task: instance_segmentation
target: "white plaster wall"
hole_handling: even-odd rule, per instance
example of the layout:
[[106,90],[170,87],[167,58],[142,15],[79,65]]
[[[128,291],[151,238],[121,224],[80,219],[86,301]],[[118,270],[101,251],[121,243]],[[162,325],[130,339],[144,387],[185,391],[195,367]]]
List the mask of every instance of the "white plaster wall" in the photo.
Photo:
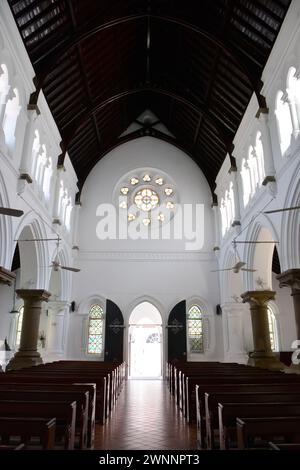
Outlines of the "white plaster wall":
[[282,351],[288,351],[292,350],[291,346],[292,342],[296,339],[296,329],[294,309],[293,302],[290,289],[288,287],[282,288],[279,287],[279,283],[277,279],[275,274],[273,272],[272,283],[273,283],[272,288],[276,291],[275,302],[278,309],[277,321],[278,325],[279,333],[279,338],[280,346]]
[[[78,303],[92,295],[97,294],[114,301],[121,308],[126,325],[136,300],[144,296],[158,306],[165,326],[172,307],[181,300],[198,296],[206,302],[212,319],[210,349],[211,356],[219,358],[222,350],[219,339],[216,341],[217,330],[221,324],[215,317],[215,307],[219,302],[219,286],[214,274],[210,272],[217,265],[212,250],[214,239],[210,189],[202,173],[190,158],[177,148],[156,139],[145,137],[119,147],[101,160],[95,167],[87,179],[82,192],[79,226],[79,251],[76,263],[82,271],[74,278],[73,299]],[[202,250],[185,251],[185,240],[98,240],[96,236],[96,208],[99,203],[111,203],[115,186],[120,179],[131,170],[145,167],[158,169],[168,174],[174,181],[181,203],[201,203],[205,205],[205,215],[204,224],[205,236]],[[69,354],[72,358],[78,351],[84,325],[82,314],[88,314],[80,311],[71,316],[69,350]]]
[[201,220],[198,230],[204,228],[204,244],[201,251],[211,251],[213,244],[213,236],[212,215],[210,206],[211,202],[211,196],[208,184],[199,167],[186,155],[182,151],[167,143],[151,137],[143,137],[118,147],[103,158],[93,169],[87,179],[82,191],[81,201],[82,205],[80,217],[79,242],[81,252],[86,251],[146,250],[169,251],[185,250],[185,240],[150,240],[103,240],[99,240],[96,235],[96,225],[100,218],[96,216],[96,210],[99,204],[114,202],[113,194],[116,186],[120,180],[131,171],[142,168],[153,168],[156,175],[160,170],[168,174],[175,184],[175,191],[178,195],[180,204],[205,204],[204,221]]
[[[95,166],[88,178],[82,192],[82,207],[75,207],[72,218],[73,224],[70,234],[62,227],[52,225],[57,199],[57,183],[61,177],[74,198],[76,190],[76,175],[67,155],[64,170],[56,171],[52,179],[49,205],[44,203],[37,188],[19,180],[21,163],[24,156],[24,144],[29,114],[26,108],[30,95],[34,90],[33,80],[34,72],[6,1],[0,1],[0,62],[7,63],[13,85],[19,87],[22,110],[16,140],[16,146],[14,154],[0,150],[0,204],[22,209],[25,215],[20,219],[0,216],[1,251],[0,255],[1,265],[10,270],[16,240],[26,225],[34,226],[34,233],[49,237],[59,233],[62,239],[63,259],[66,264],[73,263],[82,268],[81,274],[70,275],[64,272],[62,276],[62,300],[80,302],[91,295],[99,294],[116,302],[124,313],[126,324],[133,308],[139,299],[152,301],[159,308],[165,325],[170,309],[182,299],[198,296],[206,302],[212,324],[211,358],[223,358],[222,318],[215,316],[215,304],[232,301],[231,294],[238,294],[237,286],[226,278],[226,274],[210,273],[213,268],[229,266],[232,239],[242,230],[241,238],[255,239],[257,228],[265,226],[280,242],[278,250],[282,270],[300,267],[299,216],[289,213],[266,216],[260,213],[268,202],[268,209],[299,203],[300,139],[295,139],[288,155],[281,156],[274,112],[274,104],[277,91],[286,87],[286,76],[290,66],[299,67],[300,61],[300,2],[293,0],[264,71],[262,94],[266,97],[269,110],[268,124],[271,134],[271,150],[276,172],[276,185],[261,186],[245,209],[243,205],[241,180],[237,178],[242,226],[230,228],[223,240],[215,231],[219,224],[213,224],[210,192],[206,181],[198,166],[181,151],[163,142],[146,137],[124,145],[114,150]],[[115,186],[122,176],[135,169],[149,166],[167,173],[175,183],[181,203],[203,203],[205,207],[204,220],[204,245],[201,251],[185,251],[185,241],[131,241],[99,241],[96,236],[96,208],[99,203],[111,203]],[[234,154],[239,172],[242,160],[260,125],[255,117],[258,107],[256,99],[253,95],[234,140],[235,147]],[[279,309],[281,347],[288,350],[294,337],[295,325],[289,288],[280,289],[273,275],[273,287],[277,292],[276,302]],[[64,324],[64,335],[69,337],[68,348],[69,357],[86,357],[81,348],[87,313],[80,310],[70,314],[70,331],[68,336],[69,313]],[[42,92],[38,104],[41,112],[39,126],[47,138],[54,168],[61,150],[59,145],[61,138]],[[37,246],[39,270],[35,275],[37,287],[48,289],[51,271],[46,268],[53,258],[56,244],[50,243]],[[0,340],[12,332],[11,305],[11,287],[0,286]],[[251,350],[252,337],[250,316],[245,309],[244,316],[245,349]],[[255,256],[249,245],[238,245],[238,257],[251,264]],[[227,158],[217,179],[219,189],[231,179]],[[254,275],[244,275],[238,289],[244,291],[254,286]],[[21,277],[28,278],[33,265],[23,263],[22,269],[28,270]],[[41,325],[46,327],[47,319],[43,312]],[[213,254],[212,248],[220,244],[220,251]],[[72,249],[72,245],[79,245],[79,251]],[[214,211],[219,214],[218,206]]]
[[[27,109],[30,94],[34,91],[33,78],[35,74],[7,2],[3,0],[0,4],[0,63],[6,64],[9,72],[9,85],[18,89],[20,96],[20,102],[21,108],[15,135],[15,149],[12,153],[2,145],[0,149],[0,202],[1,206],[24,210],[24,214],[21,218],[17,218],[0,215],[0,232],[1,236],[0,251],[0,265],[10,270],[17,238],[23,235],[30,234],[34,237],[53,238],[59,233],[61,239],[61,257],[68,266],[72,263],[72,234],[67,232],[63,227],[57,227],[52,224],[54,205],[56,198],[56,182],[58,178],[58,172],[56,168],[57,158],[61,151],[60,145],[61,138],[44,96],[40,93],[38,104],[40,114],[35,122],[36,126],[41,132],[47,148],[47,154],[52,157],[53,171],[48,204],[35,183],[27,184],[24,180],[20,180],[20,169],[31,151],[26,146],[26,141],[29,137],[28,123],[30,122],[30,113]],[[21,265],[21,287],[26,287],[26,282],[32,278],[34,282],[33,288],[49,289],[51,270],[49,266],[56,248],[54,242],[34,244],[35,255],[31,257],[32,250],[24,247]],[[1,286],[0,319],[0,339],[7,337],[13,341],[15,322],[12,314],[8,314],[12,307],[12,287]],[[67,155],[63,177],[69,190],[69,195],[75,200],[77,178]],[[70,273],[64,272],[62,276],[62,286],[61,291],[63,300],[70,300],[71,278]],[[41,327],[47,325],[42,314]],[[32,162],[29,162],[28,168],[32,168]]]
[[[220,239],[220,251],[216,253],[220,269],[232,265],[232,241],[235,239],[239,241],[245,240],[252,241],[267,239],[266,235],[279,242],[277,246],[282,271],[300,267],[300,253],[299,242],[300,218],[299,210],[274,214],[263,214],[264,210],[278,209],[299,204],[300,144],[299,135],[292,137],[289,151],[282,155],[279,142],[275,110],[275,103],[278,90],[286,91],[288,70],[292,65],[299,71],[300,61],[299,39],[300,35],[300,2],[293,0],[290,7],[264,70],[262,78],[264,84],[261,92],[266,98],[267,106],[269,110],[265,128],[261,118],[257,119],[258,104],[255,94],[251,99],[234,139],[235,148],[233,153],[236,159],[238,175],[237,181],[239,194],[240,226],[231,227],[224,237]],[[235,291],[239,286],[240,292],[233,292],[232,275],[223,271],[219,275],[221,290],[221,303],[229,302],[233,293],[238,295],[247,290],[257,289],[256,280],[258,276],[263,277],[267,287],[272,288],[276,291],[276,304],[278,311],[279,334],[281,350],[289,350],[292,342],[295,338],[295,326],[294,311],[289,288],[280,289],[275,276],[271,272],[271,264],[272,246],[262,245],[239,244],[236,251],[238,259],[247,262],[249,267],[258,269],[253,273],[243,273],[242,282],[234,286]],[[242,161],[248,152],[249,146],[254,144],[258,129],[266,137],[269,129],[271,139],[270,154],[274,165],[276,182],[259,187],[245,208],[243,202],[243,187],[240,175]],[[221,194],[233,178],[228,174],[229,166],[226,158],[217,178],[217,195]],[[252,350],[252,331],[250,311],[244,310],[244,332],[245,350]],[[220,219],[220,207],[217,211]]]

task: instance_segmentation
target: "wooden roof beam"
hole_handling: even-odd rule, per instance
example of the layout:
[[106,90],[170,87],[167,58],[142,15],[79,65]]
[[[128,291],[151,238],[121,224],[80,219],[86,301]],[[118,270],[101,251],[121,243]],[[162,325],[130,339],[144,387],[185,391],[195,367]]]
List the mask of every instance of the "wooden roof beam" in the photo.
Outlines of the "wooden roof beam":
[[61,146],[62,150],[62,153],[59,158],[59,166],[62,165],[67,151],[74,136],[86,122],[91,117],[107,106],[125,97],[135,95],[144,92],[150,92],[156,94],[163,95],[173,99],[178,102],[185,105],[196,112],[199,116],[199,113],[204,114],[205,116],[211,123],[218,133],[226,148],[229,153],[232,145],[232,138],[225,126],[218,122],[217,119],[210,115],[204,107],[195,104],[180,95],[165,89],[149,87],[146,86],[125,91],[112,96],[96,104],[90,109],[79,114],[74,120],[67,124],[61,132],[62,138]]
[[43,86],[45,79],[53,69],[60,57],[89,37],[99,32],[109,28],[117,26],[121,24],[142,19],[149,18],[158,20],[179,26],[201,36],[217,47],[221,49],[223,53],[230,57],[247,78],[252,89],[256,95],[261,108],[263,102],[260,94],[261,84],[260,79],[258,80],[253,69],[253,64],[250,64],[246,58],[236,51],[224,39],[212,34],[209,30],[198,27],[179,18],[146,13],[142,13],[118,18],[98,26],[91,28],[82,29],[76,33],[73,33],[70,38],[56,45],[46,53],[41,55],[41,57],[33,63],[36,73],[36,83],[37,89],[31,98],[31,102],[38,98],[39,92]]

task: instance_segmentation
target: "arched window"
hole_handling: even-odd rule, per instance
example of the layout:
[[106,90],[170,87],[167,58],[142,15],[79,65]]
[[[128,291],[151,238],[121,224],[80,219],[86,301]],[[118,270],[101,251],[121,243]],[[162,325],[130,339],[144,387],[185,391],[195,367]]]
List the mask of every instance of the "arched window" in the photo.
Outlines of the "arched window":
[[227,197],[228,199],[228,229],[230,226],[235,218],[235,203],[233,187],[233,183],[231,181],[230,183]]
[[0,119],[2,122],[4,108],[8,91],[9,91],[9,81],[8,72],[7,68],[5,64],[1,64],[0,67]]
[[19,309],[18,319],[17,321],[16,338],[15,345],[17,348],[20,344],[21,335],[23,318],[24,308],[22,305]]
[[47,161],[45,168],[44,174],[43,185],[43,192],[47,201],[50,197],[50,185],[51,179],[53,172],[52,166],[52,162],[51,158],[48,158]]
[[287,87],[288,85],[287,91],[290,108],[291,113],[294,126],[294,130],[297,134],[299,133],[300,125],[300,81],[296,74],[296,67],[291,67],[288,72]]
[[227,218],[227,212],[224,197],[223,199],[222,197],[220,206],[221,218],[222,236],[224,236],[227,230],[228,225]]
[[250,168],[251,186],[251,197],[253,197],[256,191],[259,182],[257,160],[256,154],[255,150],[252,145],[249,148],[248,160],[249,170]]
[[259,184],[261,185],[265,177],[264,158],[264,153],[262,141],[262,136],[260,131],[259,131],[256,136],[255,149],[257,160],[258,172]]
[[103,350],[103,308],[98,304],[93,304],[90,309],[89,313],[88,330],[88,351],[87,349],[88,354],[101,354]]
[[243,186],[243,199],[244,207],[246,207],[250,199],[251,193],[251,185],[250,172],[247,160],[244,158],[242,161],[242,165],[241,174]]
[[60,180],[59,194],[58,201],[57,214],[60,219],[63,220],[62,217],[63,211],[63,207],[64,189],[64,185],[63,180]]
[[47,158],[46,153],[46,149],[45,145],[41,145],[43,146],[40,146],[40,150],[37,156],[37,160],[35,172],[35,179],[37,183],[39,188],[41,188],[43,183],[44,171]]
[[293,128],[292,125],[291,116],[288,103],[282,99],[284,96],[282,91],[280,91],[277,96],[276,111],[276,115],[278,124],[280,143],[282,155],[286,152],[290,145]]
[[268,308],[268,318],[269,330],[271,346],[272,351],[278,351],[279,349],[278,335],[277,328],[277,323],[275,315],[270,306]]
[[65,216],[65,220],[64,222],[67,230],[69,231],[71,227],[71,220],[72,208],[71,198],[69,198],[66,207]]
[[17,121],[21,107],[20,107],[18,90],[15,88],[13,91],[13,97],[8,100],[6,105],[4,118],[3,121],[3,129],[5,136],[5,140],[8,147],[11,152],[14,150],[15,144],[15,133],[16,129]]
[[40,150],[40,139],[38,130],[35,130],[31,153],[32,170],[32,174],[35,177],[37,169],[38,162],[37,159],[38,154]]
[[203,328],[202,313],[200,307],[195,304],[188,309],[187,322],[187,327],[188,349],[189,353],[204,353],[203,334]]

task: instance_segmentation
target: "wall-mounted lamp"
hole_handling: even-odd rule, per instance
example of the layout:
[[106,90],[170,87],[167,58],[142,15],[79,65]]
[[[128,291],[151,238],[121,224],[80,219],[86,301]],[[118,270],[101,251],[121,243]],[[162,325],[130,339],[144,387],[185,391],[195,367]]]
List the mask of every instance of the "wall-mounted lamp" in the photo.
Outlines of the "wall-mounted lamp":
[[45,348],[46,340],[46,336],[44,331],[43,330],[39,333],[39,337],[38,338],[41,344],[41,347],[44,348]]

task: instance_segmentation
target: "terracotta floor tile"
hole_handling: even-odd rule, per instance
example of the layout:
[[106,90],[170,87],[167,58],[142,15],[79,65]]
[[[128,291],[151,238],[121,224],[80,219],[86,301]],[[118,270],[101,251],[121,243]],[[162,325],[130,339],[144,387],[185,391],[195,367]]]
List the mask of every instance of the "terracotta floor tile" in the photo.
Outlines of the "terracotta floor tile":
[[157,380],[128,380],[118,399],[117,403],[108,422],[104,425],[96,425],[95,449],[107,450],[111,449],[130,450],[166,450],[197,449],[196,442],[196,426],[187,424],[176,407],[170,395],[165,382]]

